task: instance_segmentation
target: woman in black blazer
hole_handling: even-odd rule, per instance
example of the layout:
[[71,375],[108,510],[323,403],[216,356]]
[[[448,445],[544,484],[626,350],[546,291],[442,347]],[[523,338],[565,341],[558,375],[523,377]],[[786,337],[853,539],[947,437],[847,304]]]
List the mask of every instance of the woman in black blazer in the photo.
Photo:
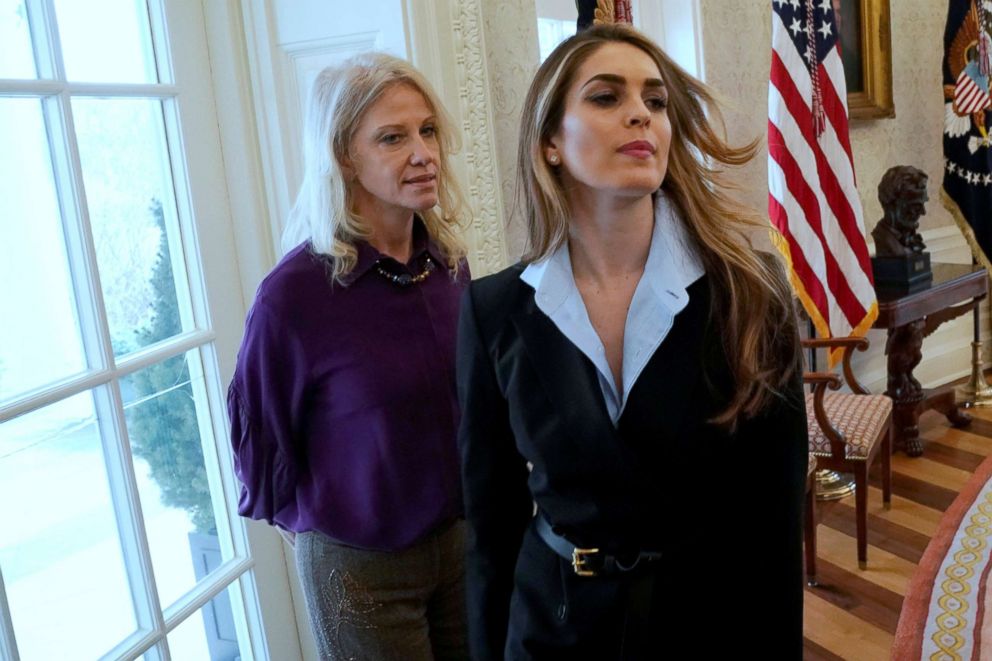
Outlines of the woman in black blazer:
[[775,260],[755,254],[743,232],[763,224],[728,196],[720,167],[748,162],[757,146],[729,147],[708,122],[718,111],[707,88],[672,62],[656,45],[630,27],[596,26],[564,42],[542,64],[528,93],[522,120],[518,170],[531,246],[522,263],[472,283],[462,306],[457,367],[462,419],[459,433],[469,537],[467,587],[472,658],[727,659],[748,655],[775,660],[802,657],[801,507],[806,469],[806,428],[797,333],[787,282]]

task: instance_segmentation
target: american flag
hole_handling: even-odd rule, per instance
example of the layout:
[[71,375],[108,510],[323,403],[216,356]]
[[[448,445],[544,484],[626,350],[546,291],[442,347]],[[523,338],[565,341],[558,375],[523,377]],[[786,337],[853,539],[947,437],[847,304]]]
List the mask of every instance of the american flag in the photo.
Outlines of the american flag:
[[969,115],[989,107],[991,105],[988,91],[981,88],[969,74],[968,69],[963,69],[956,82],[954,93],[954,109],[959,116]]
[[772,239],[789,264],[791,283],[821,337],[863,336],[870,328],[878,312],[849,137],[844,73],[838,44],[839,34],[831,0],[772,0],[772,59],[769,90],[768,146],[769,216],[775,228]]

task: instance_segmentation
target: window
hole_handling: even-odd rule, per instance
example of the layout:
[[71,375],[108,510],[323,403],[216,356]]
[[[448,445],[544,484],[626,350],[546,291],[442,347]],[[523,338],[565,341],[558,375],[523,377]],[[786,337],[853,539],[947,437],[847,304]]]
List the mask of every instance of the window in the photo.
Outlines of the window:
[[[701,24],[699,0],[638,0],[632,4],[634,25],[663,48],[665,52],[689,73],[701,79],[705,77],[702,57]],[[537,16],[540,59],[542,63],[553,49],[566,38],[574,34],[576,29],[577,11],[574,0],[534,0]]]
[[576,31],[576,19],[565,20],[554,18],[537,17],[540,60],[543,62],[554,49],[558,45],[567,38],[574,35]]
[[184,81],[175,75],[165,10],[160,0],[0,0],[0,555],[0,657],[30,659],[76,658],[229,659],[254,657],[245,594],[252,594],[251,564],[242,523],[230,515],[234,491],[228,461],[223,385],[217,374],[214,327],[206,296],[189,163],[192,144],[183,126]]
[[574,35],[576,31],[577,11],[574,0],[535,0],[535,6],[537,17],[537,27],[540,61],[543,62],[550,54],[552,50],[568,37]]

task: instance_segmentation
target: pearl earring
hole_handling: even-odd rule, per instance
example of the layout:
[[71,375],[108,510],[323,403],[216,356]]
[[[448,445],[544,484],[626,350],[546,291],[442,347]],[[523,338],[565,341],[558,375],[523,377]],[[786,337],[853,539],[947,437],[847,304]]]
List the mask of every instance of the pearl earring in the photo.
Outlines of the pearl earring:
[[559,154],[553,153],[548,157],[550,164],[555,166],[559,164],[560,160]]

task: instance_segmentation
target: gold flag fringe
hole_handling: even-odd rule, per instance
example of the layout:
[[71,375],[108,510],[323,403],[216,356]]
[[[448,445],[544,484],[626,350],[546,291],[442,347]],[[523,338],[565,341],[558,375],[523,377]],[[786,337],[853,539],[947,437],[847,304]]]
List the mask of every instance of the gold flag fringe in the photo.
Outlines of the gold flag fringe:
[[[819,338],[828,338],[832,337],[829,326],[816,306],[796,272],[793,265],[787,240],[775,229],[770,227],[769,231],[771,240],[786,262],[788,267],[788,276],[793,289],[813,323]],[[864,318],[852,329],[851,336],[864,337],[874,323],[878,316],[878,304],[876,299],[869,307]],[[844,350],[839,348],[828,352],[828,365],[831,369],[841,360]]]
[[958,204],[948,195],[945,189],[941,187],[940,194],[942,203],[951,215],[966,240],[973,255],[980,265],[986,268],[987,272],[992,276],[992,264],[984,253],[978,242],[973,229],[963,215]]

